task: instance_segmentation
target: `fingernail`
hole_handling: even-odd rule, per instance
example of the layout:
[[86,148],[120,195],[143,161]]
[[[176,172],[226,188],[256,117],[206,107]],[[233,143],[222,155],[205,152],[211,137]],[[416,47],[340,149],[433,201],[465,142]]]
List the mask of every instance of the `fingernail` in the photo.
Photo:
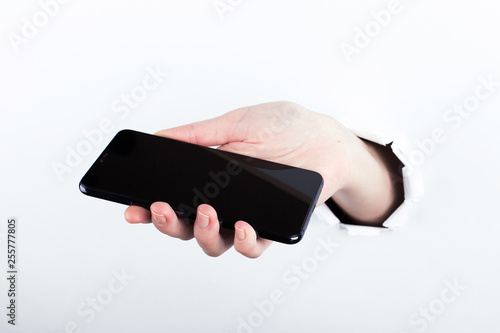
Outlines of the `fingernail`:
[[246,235],[245,236],[245,231],[244,229],[240,229],[236,227],[235,226],[235,230],[236,238],[241,241],[244,240]]
[[166,221],[165,217],[163,215],[155,213],[156,212],[152,211],[151,210],[152,216],[153,223],[154,222],[158,224],[164,224]]
[[209,216],[204,214],[199,211],[198,212],[198,226],[203,229],[208,227],[209,223]]

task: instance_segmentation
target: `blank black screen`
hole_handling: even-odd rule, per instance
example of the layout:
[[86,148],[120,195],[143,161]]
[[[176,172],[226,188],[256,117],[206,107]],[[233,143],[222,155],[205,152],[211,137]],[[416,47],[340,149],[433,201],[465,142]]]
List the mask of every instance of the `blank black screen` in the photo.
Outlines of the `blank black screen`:
[[300,240],[304,232],[322,187],[322,178],[318,173],[311,171],[258,159],[130,130],[123,130],[117,134],[82,179],[79,187],[85,194],[129,205],[138,205],[149,209],[150,205],[156,201],[168,202],[181,217],[194,220],[197,206],[205,202],[216,209],[222,227],[234,229],[234,223],[241,219],[251,224],[260,237],[288,243],[294,243]]

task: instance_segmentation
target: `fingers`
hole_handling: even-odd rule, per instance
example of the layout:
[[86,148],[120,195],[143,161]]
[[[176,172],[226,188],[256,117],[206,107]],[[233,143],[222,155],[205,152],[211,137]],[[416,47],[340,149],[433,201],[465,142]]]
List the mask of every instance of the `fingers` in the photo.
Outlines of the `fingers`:
[[185,223],[183,220],[179,219],[171,207],[167,203],[161,202],[156,202],[151,205],[150,211],[141,207],[135,206],[128,207],[125,212],[125,218],[130,223],[141,223],[152,222],[159,231],[172,237],[179,238],[185,240],[191,239],[195,237],[199,245],[206,254],[214,257],[219,256],[228,250],[234,244],[235,250],[245,256],[251,258],[258,258],[267,248],[273,242],[266,239],[258,238],[254,229],[247,223],[243,221],[238,221],[235,225],[235,233],[229,230],[221,229],[219,223],[215,209],[209,205],[203,204],[198,207],[196,219],[194,225]]
[[256,233],[254,229],[247,223],[243,221],[238,221],[235,225],[235,229],[234,244],[235,250],[247,257],[252,258],[256,258],[260,256],[270,245],[272,241],[266,239],[258,238]]
[[232,234],[225,232],[225,230],[221,230],[215,209],[208,205],[203,204],[198,207],[196,220],[194,226],[194,235],[199,245],[207,255],[215,257],[220,255],[232,246]]
[[193,238],[193,226],[179,219],[171,207],[167,203],[161,202],[156,202],[151,205],[151,219],[156,228],[161,232],[168,235],[172,237],[179,238],[183,240],[187,240]]
[[151,222],[151,216],[150,211],[141,207],[137,206],[131,206],[126,209],[124,214],[127,221],[128,222],[133,224],[138,223],[147,223]]
[[159,131],[154,134],[182,141],[205,146],[216,146],[225,144],[229,142],[238,141],[242,140],[241,135],[241,131],[235,131],[235,123],[239,122],[246,112],[247,108],[241,108],[211,119],[206,120],[169,129]]

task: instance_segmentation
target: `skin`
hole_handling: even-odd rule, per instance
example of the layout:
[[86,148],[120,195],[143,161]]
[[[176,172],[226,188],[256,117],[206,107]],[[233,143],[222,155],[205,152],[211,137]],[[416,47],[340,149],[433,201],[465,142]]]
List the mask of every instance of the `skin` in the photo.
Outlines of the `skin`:
[[[359,224],[378,226],[390,215],[401,201],[401,194],[391,177],[392,173],[390,163],[378,145],[362,141],[332,117],[311,111],[297,104],[289,102],[273,102],[236,109],[218,117],[157,132],[158,135],[205,146],[219,146],[218,149],[290,165],[319,172],[324,180],[324,185],[318,201],[318,205],[324,202],[330,197],[355,221]],[[159,231],[167,235],[184,240],[195,238],[202,249],[208,256],[219,256],[234,245],[235,250],[250,258],[258,258],[272,242],[257,236],[255,231],[248,223],[241,221],[236,222],[234,232],[220,229],[216,211],[209,205],[203,204],[197,208],[197,215],[194,224],[179,219],[167,202],[154,202],[149,211],[141,207],[131,206],[125,210],[125,219],[130,223],[139,223],[152,222]]]

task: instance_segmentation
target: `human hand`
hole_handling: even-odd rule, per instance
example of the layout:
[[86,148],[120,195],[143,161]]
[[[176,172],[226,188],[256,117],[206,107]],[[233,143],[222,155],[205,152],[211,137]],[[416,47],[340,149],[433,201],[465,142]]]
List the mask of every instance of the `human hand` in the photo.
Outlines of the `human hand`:
[[[358,164],[375,170],[373,153],[365,144],[333,118],[307,109],[297,104],[289,102],[275,102],[241,108],[212,119],[160,131],[155,134],[204,146],[219,146],[217,149],[272,161],[319,172],[323,177],[324,185],[318,200],[319,205],[336,194],[340,201],[354,206],[360,203],[373,202],[372,197],[378,193],[365,193],[359,183],[364,174]],[[205,204],[198,207],[194,225],[178,218],[171,207],[167,203],[157,202],[150,207],[150,211],[138,206],[130,206],[125,212],[125,219],[132,224],[151,220],[158,230],[170,236],[186,240],[195,237],[203,251],[211,256],[218,256],[234,245],[235,250],[248,257],[256,258],[270,245],[271,241],[257,237],[255,230],[247,223],[243,221],[236,222],[234,232],[219,228],[216,211],[210,206]],[[354,212],[362,211],[356,217],[362,220],[364,216],[372,217],[374,212],[361,208]]]

